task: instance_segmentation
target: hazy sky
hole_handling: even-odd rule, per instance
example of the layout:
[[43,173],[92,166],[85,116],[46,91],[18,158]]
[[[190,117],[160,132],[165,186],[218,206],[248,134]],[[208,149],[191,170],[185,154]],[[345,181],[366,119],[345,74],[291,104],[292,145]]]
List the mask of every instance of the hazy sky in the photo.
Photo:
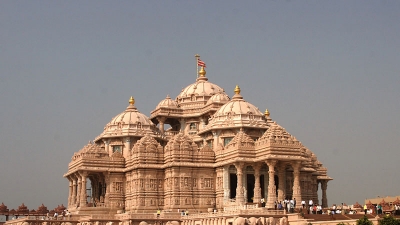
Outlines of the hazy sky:
[[335,179],[328,183],[328,203],[355,203],[371,197],[400,195],[399,163],[400,103],[400,1],[256,1],[210,1],[30,1],[0,1],[0,198],[11,210],[24,202],[31,209],[36,209],[43,203],[51,210],[59,204],[67,205],[68,183],[63,176],[67,171],[72,155],[102,132],[105,125],[116,115],[126,109],[130,95],[134,96],[138,110],[147,115],[168,93],[174,99],[183,88],[196,81],[195,56],[197,52],[207,64],[207,76],[210,81],[222,87],[231,97],[236,83],[241,87],[243,98],[263,110],[268,108],[272,118],[309,148],[328,169],[328,175]]

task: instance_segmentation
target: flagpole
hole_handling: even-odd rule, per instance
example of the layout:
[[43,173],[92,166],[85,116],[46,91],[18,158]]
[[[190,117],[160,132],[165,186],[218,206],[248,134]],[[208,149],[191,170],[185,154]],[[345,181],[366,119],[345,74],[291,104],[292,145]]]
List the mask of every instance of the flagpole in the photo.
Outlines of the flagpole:
[[199,75],[199,70],[198,65],[198,61],[200,57],[200,55],[196,54],[195,53],[196,63],[196,74],[198,79]]

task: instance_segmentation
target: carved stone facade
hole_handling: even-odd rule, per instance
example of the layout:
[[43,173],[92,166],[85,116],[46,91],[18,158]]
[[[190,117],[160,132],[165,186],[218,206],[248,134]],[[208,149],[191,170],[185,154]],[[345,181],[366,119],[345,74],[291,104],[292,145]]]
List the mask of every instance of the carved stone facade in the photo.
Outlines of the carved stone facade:
[[158,104],[148,117],[138,111],[132,96],[126,110],[114,117],[105,127],[102,133],[78,152],[74,153],[67,172],[64,176],[69,180],[68,210],[75,213],[114,212],[120,211],[141,213],[146,212],[188,210],[192,212],[207,212],[210,208],[223,211],[224,207],[239,206],[251,203],[259,204],[262,198],[266,199],[266,208],[274,208],[274,201],[281,201],[286,198],[296,198],[298,202],[312,199],[315,204],[319,202],[317,191],[320,183],[322,191],[322,206],[327,207],[327,182],[332,179],[327,175],[327,170],[312,152],[270,117],[268,110],[264,113],[243,98],[237,85],[234,91],[235,93],[231,99],[221,87],[208,81],[205,70],[202,66],[195,82],[182,90],[174,101],[168,96]]

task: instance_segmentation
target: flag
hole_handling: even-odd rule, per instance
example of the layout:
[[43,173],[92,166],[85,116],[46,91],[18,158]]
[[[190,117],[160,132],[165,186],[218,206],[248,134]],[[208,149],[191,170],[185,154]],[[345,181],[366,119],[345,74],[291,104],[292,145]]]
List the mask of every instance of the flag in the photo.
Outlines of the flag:
[[204,62],[199,59],[198,60],[198,64],[197,62],[198,66],[200,66],[206,68],[206,66],[205,62]]

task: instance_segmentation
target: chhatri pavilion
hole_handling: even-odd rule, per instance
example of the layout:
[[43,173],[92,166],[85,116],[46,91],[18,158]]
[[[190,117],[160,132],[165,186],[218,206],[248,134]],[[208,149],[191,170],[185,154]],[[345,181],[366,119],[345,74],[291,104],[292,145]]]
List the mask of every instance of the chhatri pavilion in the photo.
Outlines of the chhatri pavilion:
[[[168,96],[160,102],[148,117],[135,107],[135,99],[131,96],[127,108],[113,118],[96,138],[74,154],[64,176],[69,182],[68,210],[73,214],[108,214],[123,213],[127,214],[165,212],[176,212],[180,210],[187,210],[192,214],[206,212],[212,209],[221,212],[230,207],[238,207],[248,205],[257,205],[265,199],[265,208],[273,209],[276,201],[295,198],[300,206],[300,200],[311,200],[327,208],[327,182],[332,179],[327,174],[327,170],[317,158],[315,154],[273,120],[268,110],[262,112],[255,106],[247,101],[239,86],[232,87],[233,92],[225,92],[223,88],[209,81],[206,75],[205,64],[199,63],[197,80],[182,90],[174,100]],[[322,193],[321,200],[317,194],[320,186]],[[136,96],[139,101],[146,98]]]

